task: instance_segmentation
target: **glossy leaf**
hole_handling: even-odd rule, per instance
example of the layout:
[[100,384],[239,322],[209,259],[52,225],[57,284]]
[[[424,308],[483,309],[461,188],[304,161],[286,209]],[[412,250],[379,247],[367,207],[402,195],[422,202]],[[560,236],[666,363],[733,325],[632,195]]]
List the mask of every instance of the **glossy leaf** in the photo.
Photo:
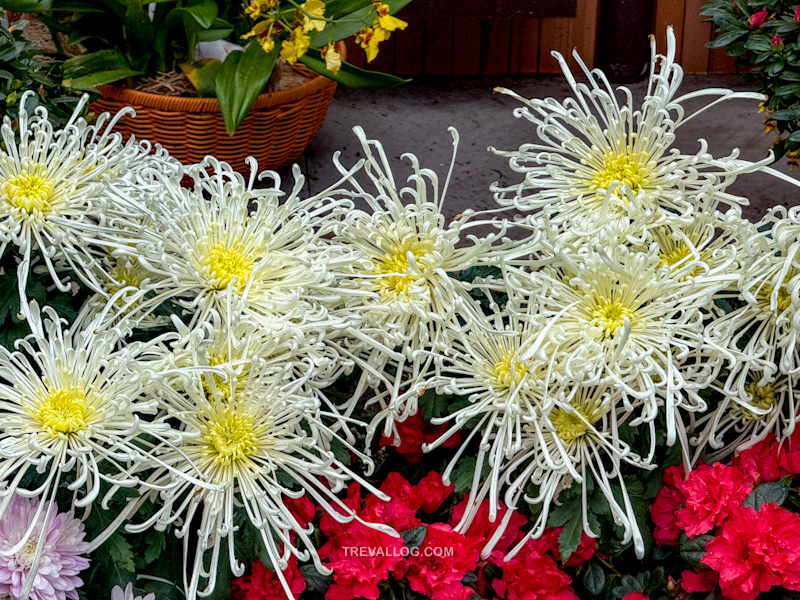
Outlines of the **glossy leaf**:
[[231,136],[244,119],[256,99],[266,86],[272,72],[275,61],[279,53],[279,44],[269,53],[264,52],[260,45],[252,41],[243,51],[235,51],[230,53],[222,65],[216,77],[216,90],[227,132]]
[[[341,21],[336,23],[329,23],[322,31],[311,33],[311,48],[318,48],[347,38],[355,34],[361,29],[372,25],[375,17],[375,11],[371,3],[370,4],[352,12],[341,16]],[[389,6],[391,15],[395,13],[411,2],[411,0],[385,0]]]
[[393,75],[374,71],[365,70],[343,62],[338,73],[334,74],[328,70],[319,50],[310,49],[307,53],[300,58],[300,62],[316,72],[349,87],[358,88],[385,88],[394,87],[410,81]]

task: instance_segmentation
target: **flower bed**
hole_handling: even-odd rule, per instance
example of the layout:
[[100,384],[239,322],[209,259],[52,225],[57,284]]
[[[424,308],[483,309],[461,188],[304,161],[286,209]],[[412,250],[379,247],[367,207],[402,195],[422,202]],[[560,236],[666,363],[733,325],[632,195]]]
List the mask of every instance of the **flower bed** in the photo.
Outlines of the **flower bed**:
[[[736,178],[768,166],[710,154],[703,143],[694,155],[671,148],[676,128],[724,100],[762,100],[760,94],[713,89],[677,96],[682,75],[670,29],[666,55],[654,55],[648,93],[640,107],[577,59],[586,79],[577,82],[559,56],[574,96],[564,101],[522,98],[515,115],[531,122],[540,141],[502,152],[521,182],[492,188],[499,208],[446,220],[441,211],[456,155],[444,180],[408,155],[412,175],[400,183],[380,143],[355,130],[364,158],[352,166],[335,161],[342,178],[317,196],[304,195],[300,168],[288,193],[274,172],[245,178],[211,156],[189,167],[144,143],[123,140],[105,116],[91,126],[76,115],[56,132],[43,111],[3,121],[0,157],[0,243],[3,254],[0,377],[0,593],[15,598],[246,598],[404,599],[673,598],[712,593],[737,600],[797,589],[797,435],[796,376],[800,367],[796,336],[800,322],[800,209],[776,208],[756,225],[741,217],[743,199],[726,191]],[[710,101],[689,115],[681,103],[699,97]]]

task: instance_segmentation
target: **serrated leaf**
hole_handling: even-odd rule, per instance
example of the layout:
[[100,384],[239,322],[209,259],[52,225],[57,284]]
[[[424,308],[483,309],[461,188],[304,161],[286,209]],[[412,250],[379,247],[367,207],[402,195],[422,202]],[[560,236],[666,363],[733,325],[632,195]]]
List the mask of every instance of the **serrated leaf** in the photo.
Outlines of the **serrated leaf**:
[[118,568],[131,572],[135,571],[134,556],[133,551],[129,542],[119,533],[115,533],[103,544],[107,550],[110,561],[115,564]]
[[407,548],[411,551],[415,550],[421,546],[425,539],[427,532],[427,526],[424,525],[420,525],[402,534],[402,538]]
[[566,562],[579,546],[583,530],[583,526],[581,512],[573,514],[573,518],[566,522],[562,531],[559,535],[559,550],[562,564]]
[[606,580],[605,573],[602,567],[595,562],[590,562],[586,567],[583,574],[583,583],[585,588],[591,595],[596,596],[601,594],[605,585]]
[[163,531],[150,530],[145,539],[145,543],[147,546],[143,556],[146,565],[155,561],[159,558],[166,547],[166,538]]
[[788,488],[779,482],[770,482],[759,485],[743,501],[742,506],[753,508],[759,512],[763,504],[772,503],[782,505],[786,500],[788,496]]

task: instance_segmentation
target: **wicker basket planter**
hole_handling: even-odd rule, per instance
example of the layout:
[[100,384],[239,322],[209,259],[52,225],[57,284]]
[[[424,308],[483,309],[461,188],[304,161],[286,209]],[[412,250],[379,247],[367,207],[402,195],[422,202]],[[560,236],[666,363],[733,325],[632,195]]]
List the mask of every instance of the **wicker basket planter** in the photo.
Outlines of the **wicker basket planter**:
[[183,164],[197,163],[209,154],[232,165],[236,170],[246,174],[249,170],[244,160],[249,156],[256,157],[260,169],[275,169],[295,161],[315,136],[321,127],[337,86],[335,82],[323,76],[317,75],[302,83],[284,90],[261,94],[247,116],[233,136],[227,135],[217,99],[160,95],[112,85],[97,86],[102,96],[92,104],[94,113],[107,112],[114,114],[124,106],[132,106],[136,112],[136,118],[124,117],[115,128],[126,138],[133,134],[137,138],[160,144]]

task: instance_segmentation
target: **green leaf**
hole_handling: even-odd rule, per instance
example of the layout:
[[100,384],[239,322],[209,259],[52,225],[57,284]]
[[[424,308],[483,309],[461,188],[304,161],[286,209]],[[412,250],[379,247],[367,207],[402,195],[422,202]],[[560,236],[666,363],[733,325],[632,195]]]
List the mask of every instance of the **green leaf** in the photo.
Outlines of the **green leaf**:
[[318,594],[324,594],[330,587],[332,580],[331,576],[324,575],[320,573],[313,564],[300,565],[299,570],[304,576],[308,592],[309,591]]
[[737,40],[744,36],[748,32],[744,31],[734,31],[725,33],[717,37],[706,44],[706,47],[711,48],[719,48],[727,46],[732,42]]
[[[372,25],[375,17],[375,10],[371,3],[348,14],[342,14],[337,22],[328,24],[323,30],[311,34],[311,48],[318,48],[351,37],[361,29]],[[394,14],[408,4],[412,0],[384,0],[390,6],[390,14]]]
[[64,85],[77,89],[90,89],[97,85],[114,82],[126,77],[139,75],[143,73],[133,68],[126,57],[117,49],[106,49],[89,54],[75,57],[64,62]]
[[[455,493],[465,493],[471,489],[477,461],[475,457],[468,456],[460,460],[451,474],[451,482],[455,487]],[[482,468],[481,479],[488,473],[489,467],[488,462],[484,461]]]
[[386,88],[393,87],[411,81],[408,79],[403,79],[394,75],[361,69],[343,61],[339,71],[335,74],[328,70],[319,50],[311,48],[300,58],[301,62],[312,70],[344,85],[355,88]]
[[573,514],[573,518],[566,522],[562,531],[559,535],[559,550],[562,564],[566,562],[579,546],[583,531],[582,516],[582,512]]
[[800,107],[792,107],[788,109],[779,110],[772,113],[771,118],[775,120],[782,121],[791,121],[800,119]]
[[18,290],[16,273],[7,273],[0,275],[0,324],[4,323],[8,316],[14,316],[20,312],[19,294]]
[[371,0],[331,0],[326,3],[325,16],[331,19],[338,19],[346,16],[371,4]]
[[769,37],[762,34],[754,33],[750,35],[745,43],[747,49],[759,52],[767,52],[771,50],[771,41]]
[[120,568],[126,571],[133,572],[135,569],[133,550],[129,542],[118,532],[110,536],[103,545],[106,547],[110,561]]
[[423,525],[420,525],[409,530],[402,534],[402,538],[407,548],[412,552],[421,546],[426,537],[427,531],[427,526]]
[[185,64],[179,65],[182,71],[196,89],[201,97],[216,97],[216,87],[215,83],[217,74],[222,66],[222,61],[215,59],[210,59],[206,61],[201,61],[193,65]]
[[604,570],[600,565],[593,561],[586,566],[583,575],[583,582],[584,586],[589,593],[594,596],[597,596],[601,594],[605,585],[606,579]]
[[34,13],[48,11],[52,10],[53,6],[52,0],[4,0],[2,4],[2,9],[9,11],[21,13]]
[[679,551],[680,555],[685,561],[694,566],[699,565],[706,551],[706,543],[715,537],[711,535],[703,535],[690,539],[684,534],[681,534],[679,542]]
[[788,496],[788,490],[786,486],[779,482],[770,482],[759,485],[743,501],[742,506],[753,508],[759,512],[763,504],[773,503],[781,506]]
[[278,43],[270,53],[265,53],[259,44],[251,41],[244,51],[233,51],[226,58],[216,77],[216,88],[221,110],[228,135],[232,135],[244,119],[258,96],[263,90],[272,72],[275,61],[279,53],[279,47]]
[[145,543],[147,546],[143,556],[145,564],[151,564],[159,558],[166,547],[166,538],[163,531],[150,530],[145,539]]
[[784,98],[790,96],[797,95],[800,91],[800,83],[790,83],[792,84],[782,85],[776,86],[774,92],[776,96]]

